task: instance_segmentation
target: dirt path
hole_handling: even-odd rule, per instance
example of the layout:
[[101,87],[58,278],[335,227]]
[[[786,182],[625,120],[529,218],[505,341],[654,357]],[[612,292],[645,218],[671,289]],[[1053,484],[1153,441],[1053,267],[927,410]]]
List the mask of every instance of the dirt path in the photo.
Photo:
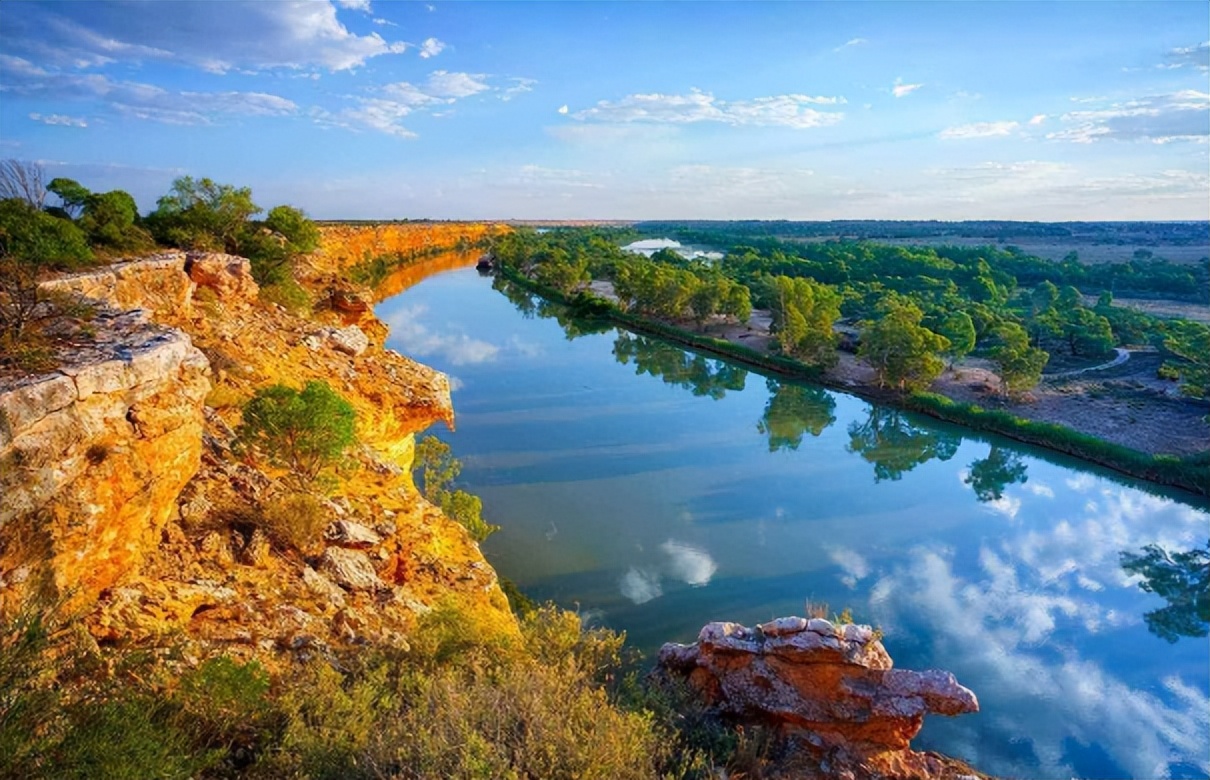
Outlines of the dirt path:
[[1130,351],[1121,347],[1115,348],[1116,355],[1114,359],[1108,362],[1094,366],[1062,372],[1042,375],[1042,380],[1050,380],[1074,377],[1091,372],[1103,370],[1121,365],[1130,359]]

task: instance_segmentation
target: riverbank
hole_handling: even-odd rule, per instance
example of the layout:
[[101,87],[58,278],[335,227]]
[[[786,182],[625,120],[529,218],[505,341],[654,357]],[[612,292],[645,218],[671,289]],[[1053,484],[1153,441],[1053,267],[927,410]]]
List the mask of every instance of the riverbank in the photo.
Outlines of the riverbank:
[[[843,391],[871,401],[894,406],[1076,457],[1130,476],[1206,496],[1210,494],[1210,451],[1203,448],[1210,439],[1210,428],[1200,416],[1205,411],[1184,400],[1149,397],[1151,414],[1140,418],[1139,396],[1133,405],[1119,397],[1122,392],[1142,388],[1111,385],[1100,395],[1070,392],[1066,382],[1048,384],[1035,391],[1031,400],[1014,403],[993,394],[985,372],[948,373],[930,388],[941,392],[916,392],[908,395],[873,384],[873,372],[854,370],[860,361],[842,353],[842,363],[833,371],[823,371],[770,352],[768,334],[748,329],[730,329],[720,338],[675,324],[632,315],[598,294],[566,295],[505,266],[498,272],[507,279],[544,298],[571,307],[577,315],[611,321],[637,333],[650,335],[780,376],[802,380]],[[1150,452],[1125,444],[1122,440],[1143,440],[1154,446]],[[1181,441],[1181,450],[1158,451],[1161,444]],[[1140,383],[1140,379],[1117,379],[1112,381]],[[1148,433],[1140,435],[1142,419]]]

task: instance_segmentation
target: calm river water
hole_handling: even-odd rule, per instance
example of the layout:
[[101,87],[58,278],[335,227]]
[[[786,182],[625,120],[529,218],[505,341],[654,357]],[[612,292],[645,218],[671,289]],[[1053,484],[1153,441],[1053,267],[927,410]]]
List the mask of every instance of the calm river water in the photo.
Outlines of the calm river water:
[[[1119,555],[1155,543],[1177,552],[1203,547],[1210,535],[1207,504],[1126,480],[1075,461],[867,403],[852,396],[776,380],[623,331],[588,333],[526,295],[493,290],[493,280],[466,268],[437,273],[379,305],[377,312],[391,327],[390,346],[448,373],[454,379],[457,433],[436,430],[465,464],[460,485],[483,497],[486,519],[503,527],[483,545],[490,562],[532,597],[576,609],[597,623],[627,632],[630,642],[650,655],[663,641],[690,641],[708,620],[752,622],[803,612],[808,601],[882,627],[888,650],[901,668],[947,668],[979,695],[981,714],[929,720],[914,746],[958,755],[986,772],[1013,777],[1206,777],[1210,769],[1210,640],[1184,636],[1171,643],[1150,629],[1144,615],[1167,605],[1121,568]],[[1158,627],[1189,618],[1175,609],[1159,616]]]

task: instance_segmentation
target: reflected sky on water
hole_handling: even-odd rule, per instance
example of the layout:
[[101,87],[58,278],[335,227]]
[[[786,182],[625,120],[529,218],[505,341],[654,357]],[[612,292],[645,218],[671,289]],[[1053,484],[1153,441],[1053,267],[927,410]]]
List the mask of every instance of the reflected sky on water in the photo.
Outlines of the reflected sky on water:
[[664,641],[691,641],[703,623],[720,619],[748,623],[803,612],[808,601],[880,626],[897,666],[948,669],[978,694],[984,711],[974,716],[930,719],[914,746],[959,755],[986,772],[1015,777],[1203,777],[1210,773],[1210,642],[1203,636],[1167,641],[1149,630],[1143,616],[1167,604],[1121,567],[1121,555],[1154,543],[1172,552],[1206,547],[1210,520],[1205,502],[1116,476],[1063,457],[815,387],[770,379],[737,366],[600,324],[576,322],[560,310],[467,269],[440,273],[378,306],[378,313],[392,328],[388,345],[451,374],[458,433],[436,430],[464,463],[460,485],[484,498],[484,518],[503,527],[483,547],[496,569],[538,600],[550,599],[627,634],[631,643],[650,654]]

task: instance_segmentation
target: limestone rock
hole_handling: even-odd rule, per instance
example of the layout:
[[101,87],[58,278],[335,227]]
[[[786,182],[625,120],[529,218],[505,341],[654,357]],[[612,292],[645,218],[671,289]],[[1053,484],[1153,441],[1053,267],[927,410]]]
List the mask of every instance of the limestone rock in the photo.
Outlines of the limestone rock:
[[344,591],[319,573],[307,565],[303,570],[303,582],[311,592],[339,608],[346,604]]
[[910,740],[918,733],[926,713],[953,715],[979,711],[976,697],[948,672],[933,670],[922,672],[892,669],[891,659],[868,626],[837,626],[825,620],[792,617],[775,620],[752,629],[733,623],[706,624],[694,645],[665,644],[658,655],[662,668],[684,675],[722,713],[742,719],[753,719],[784,730],[808,732],[823,745],[842,747],[855,755],[907,750]]
[[97,269],[43,282],[40,286],[44,291],[77,296],[121,309],[144,309],[158,315],[179,316],[189,314],[195,284],[185,272],[186,256],[179,251],[170,251],[131,261],[113,263]]
[[382,537],[373,530],[355,522],[346,520],[339,520],[330,524],[324,531],[324,537],[326,541],[339,546],[357,548],[372,547],[382,542]]
[[[149,323],[145,313],[101,310],[93,320],[96,338],[63,361],[58,371],[23,378],[0,389],[0,571],[29,564],[58,591],[74,593],[78,604],[87,603],[133,568],[155,543],[164,524],[176,514],[178,494],[200,466],[203,401],[209,390],[209,363],[183,332]],[[37,540],[33,545],[6,544],[5,539]]]
[[213,290],[219,298],[226,301],[245,302],[256,301],[260,289],[252,276],[250,263],[246,258],[218,253],[190,252],[187,256],[185,267],[190,279],[199,286]]
[[346,327],[329,329],[326,334],[325,341],[335,350],[353,356],[359,355],[369,347],[369,339],[362,330],[354,324]]
[[319,564],[319,572],[328,576],[337,584],[351,591],[373,591],[386,586],[378,576],[369,558],[363,552],[334,547],[325,550]]

